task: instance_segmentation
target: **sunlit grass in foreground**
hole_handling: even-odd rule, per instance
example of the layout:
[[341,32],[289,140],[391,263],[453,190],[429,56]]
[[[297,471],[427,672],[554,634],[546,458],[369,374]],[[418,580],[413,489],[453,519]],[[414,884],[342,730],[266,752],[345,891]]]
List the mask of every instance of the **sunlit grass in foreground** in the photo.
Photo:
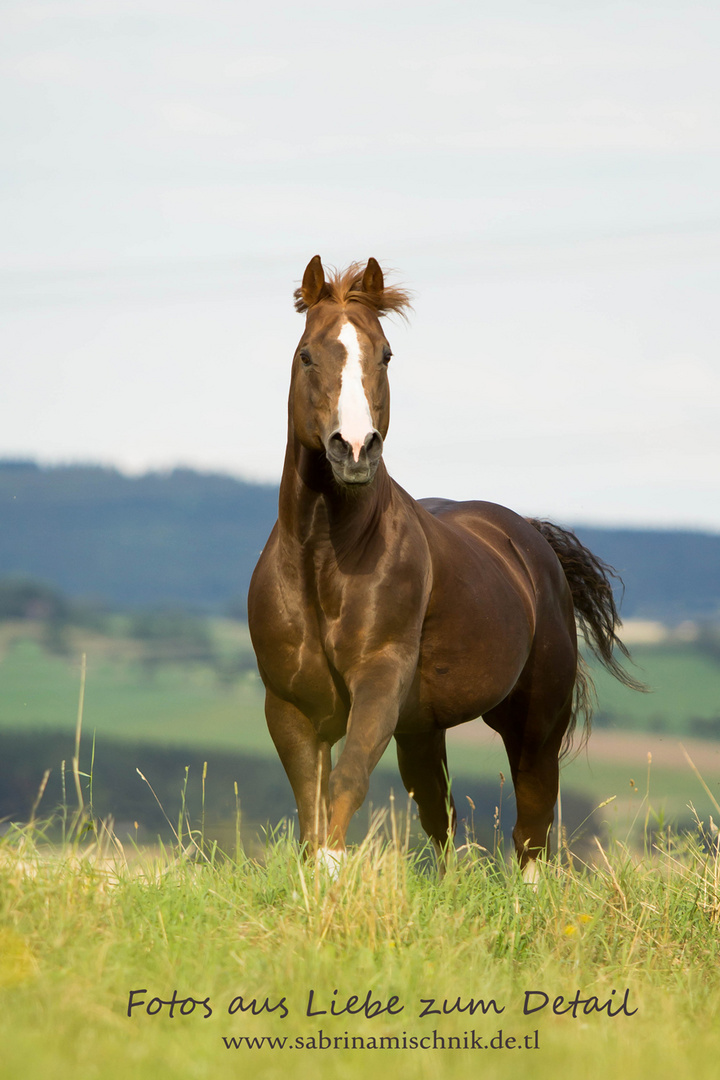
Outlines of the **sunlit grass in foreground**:
[[208,842],[204,828],[205,782],[199,823],[187,820],[184,788],[178,812],[165,809],[175,839],[169,847],[140,847],[95,818],[92,802],[93,745],[88,775],[79,770],[85,676],[79,697],[73,760],[62,768],[64,804],[53,818],[40,820],[42,785],[28,824],[7,826],[0,843],[0,1035],[5,1075],[58,1080],[177,1077],[366,1077],[381,1065],[400,1077],[516,1076],[521,1068],[543,1078],[574,1070],[588,1077],[715,1077],[720,1053],[720,844],[712,818],[680,836],[667,829],[649,806],[650,762],[645,796],[639,796],[626,839],[585,844],[584,862],[571,856],[560,824],[560,854],[544,867],[538,892],[524,885],[514,861],[503,858],[497,827],[495,851],[486,851],[469,835],[440,880],[429,851],[413,849],[411,816],[390,811],[375,818],[366,841],[352,851],[337,880],[313,870],[285,825],[267,837],[261,853],[243,849],[239,805],[234,839],[225,855]]
[[[50,844],[47,822],[10,827],[0,842],[0,1031],[6,1075],[69,1077],[185,1077],[366,1076],[381,1065],[404,1077],[515,1076],[528,1053],[533,1075],[548,1076],[571,1066],[590,1076],[714,1076],[720,1048],[720,855],[717,830],[710,820],[686,836],[658,833],[640,856],[618,840],[599,846],[585,865],[564,856],[545,866],[538,892],[524,886],[514,863],[467,842],[440,881],[428,852],[411,850],[410,834],[391,809],[350,856],[336,881],[313,870],[284,826],[268,838],[261,856],[249,858],[239,840],[231,855],[222,855],[179,815],[172,848],[141,849],[120,840],[81,805],[60,813],[66,839]],[[286,1047],[233,1048],[233,1038],[287,1038]],[[492,1048],[499,1034],[512,1040],[509,1049]],[[470,1049],[471,1032],[487,1049]]]

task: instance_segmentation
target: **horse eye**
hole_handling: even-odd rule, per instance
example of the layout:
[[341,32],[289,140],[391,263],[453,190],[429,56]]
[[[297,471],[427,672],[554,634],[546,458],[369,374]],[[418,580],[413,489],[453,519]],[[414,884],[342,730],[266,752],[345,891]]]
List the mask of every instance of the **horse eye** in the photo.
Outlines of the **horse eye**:
[[307,350],[303,349],[299,354],[301,362],[304,367],[308,367],[312,365],[312,358]]
[[387,366],[389,363],[392,356],[391,348],[387,347],[383,350],[382,363]]

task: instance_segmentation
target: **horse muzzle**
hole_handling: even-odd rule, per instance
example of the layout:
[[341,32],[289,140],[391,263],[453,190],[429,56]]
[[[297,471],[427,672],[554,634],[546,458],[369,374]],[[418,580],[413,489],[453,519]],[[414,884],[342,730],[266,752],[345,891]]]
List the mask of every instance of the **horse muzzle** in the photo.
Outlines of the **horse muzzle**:
[[379,431],[374,429],[367,434],[361,447],[351,445],[341,434],[338,428],[329,438],[326,449],[326,455],[337,481],[346,485],[360,485],[367,484],[373,479],[383,452],[383,439]]

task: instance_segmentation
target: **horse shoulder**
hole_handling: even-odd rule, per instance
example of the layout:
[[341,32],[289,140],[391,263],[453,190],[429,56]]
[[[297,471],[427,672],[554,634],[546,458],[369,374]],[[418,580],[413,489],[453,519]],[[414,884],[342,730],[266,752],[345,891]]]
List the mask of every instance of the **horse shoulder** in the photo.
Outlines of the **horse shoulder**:
[[318,625],[315,607],[306,596],[301,575],[287,566],[281,555],[277,526],[271,534],[253,573],[248,594],[248,620],[251,637],[263,681],[268,684],[282,697],[290,685],[297,682],[297,675],[300,667],[309,672],[309,677],[317,679],[323,675],[320,650],[313,648],[313,642],[318,640]]

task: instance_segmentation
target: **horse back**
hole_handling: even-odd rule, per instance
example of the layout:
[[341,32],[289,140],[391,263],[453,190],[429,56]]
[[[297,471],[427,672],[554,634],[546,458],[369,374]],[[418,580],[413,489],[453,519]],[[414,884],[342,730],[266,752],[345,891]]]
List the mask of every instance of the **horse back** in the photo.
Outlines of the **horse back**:
[[516,586],[520,586],[525,594],[532,593],[533,602],[537,600],[539,592],[547,586],[560,593],[568,611],[572,611],[571,597],[561,565],[551,546],[530,521],[504,506],[486,501],[458,501],[436,498],[419,500],[418,505],[440,525],[440,532],[469,540],[486,564],[488,559],[501,564]]

